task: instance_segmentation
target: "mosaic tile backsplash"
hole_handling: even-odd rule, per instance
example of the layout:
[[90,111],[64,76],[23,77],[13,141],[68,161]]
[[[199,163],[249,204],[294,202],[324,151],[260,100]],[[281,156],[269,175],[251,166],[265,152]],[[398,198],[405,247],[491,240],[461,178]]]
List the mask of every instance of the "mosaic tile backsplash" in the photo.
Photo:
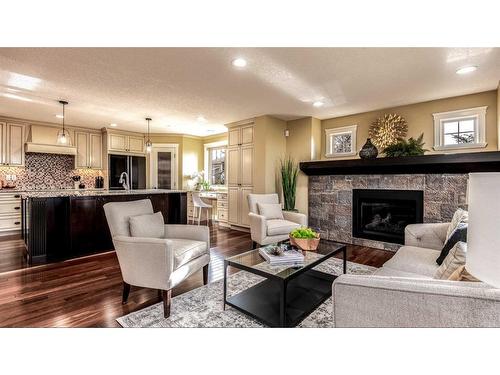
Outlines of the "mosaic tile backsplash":
[[81,181],[85,184],[86,188],[93,188],[95,184],[95,177],[101,175],[102,171],[87,169],[74,169],[74,156],[68,155],[60,155],[37,153],[27,153],[25,157],[25,167],[0,167],[0,179],[5,181],[7,175],[16,175],[16,188],[30,190],[63,189],[74,188],[74,183],[72,176],[77,175],[81,176]]

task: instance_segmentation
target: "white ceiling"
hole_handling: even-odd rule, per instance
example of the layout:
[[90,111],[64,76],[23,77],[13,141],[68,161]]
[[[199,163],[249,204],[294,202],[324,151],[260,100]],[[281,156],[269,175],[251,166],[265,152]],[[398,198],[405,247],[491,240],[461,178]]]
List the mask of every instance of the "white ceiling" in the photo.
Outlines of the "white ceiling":
[[[225,131],[223,124],[263,114],[269,114],[285,119],[313,116],[322,119],[394,106],[495,89],[500,78],[500,48],[89,48],[0,48],[0,114],[13,117],[60,123],[54,116],[60,112],[59,99],[68,99],[66,120],[67,124],[99,128],[116,122],[119,128],[144,132],[146,128],[145,116],[152,117],[152,132],[185,133],[195,135],[207,135]],[[478,71],[467,75],[456,75],[456,69],[468,65],[478,65]],[[230,62],[236,57],[243,57],[249,62],[245,69],[235,69]],[[313,107],[312,102],[320,100],[326,104],[320,108]],[[15,95],[31,100],[26,102],[3,94]],[[201,114],[207,122],[196,120]]]

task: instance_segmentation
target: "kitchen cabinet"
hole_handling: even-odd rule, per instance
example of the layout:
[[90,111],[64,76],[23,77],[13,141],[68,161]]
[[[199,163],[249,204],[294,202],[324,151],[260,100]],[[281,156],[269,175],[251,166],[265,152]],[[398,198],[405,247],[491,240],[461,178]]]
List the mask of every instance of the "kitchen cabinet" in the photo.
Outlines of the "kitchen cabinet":
[[253,124],[243,124],[245,125],[236,126],[229,129],[228,142],[229,146],[227,150],[227,173],[228,189],[227,212],[227,221],[232,225],[242,227],[249,227],[248,212],[249,212],[247,198],[248,194],[252,193],[253,189],[254,181],[253,177],[254,173],[254,128]]
[[113,151],[131,153],[139,153],[143,154],[145,152],[144,147],[144,137],[140,136],[131,135],[122,133],[108,133],[108,151]]
[[100,134],[87,132],[75,131],[75,143],[77,150],[77,154],[75,158],[75,168],[81,168],[102,169],[102,137]]
[[8,193],[0,192],[0,234],[12,234],[21,230],[21,201],[19,193]]
[[25,132],[25,125],[20,124],[0,122],[0,161],[1,165],[14,166],[24,166],[24,154]]

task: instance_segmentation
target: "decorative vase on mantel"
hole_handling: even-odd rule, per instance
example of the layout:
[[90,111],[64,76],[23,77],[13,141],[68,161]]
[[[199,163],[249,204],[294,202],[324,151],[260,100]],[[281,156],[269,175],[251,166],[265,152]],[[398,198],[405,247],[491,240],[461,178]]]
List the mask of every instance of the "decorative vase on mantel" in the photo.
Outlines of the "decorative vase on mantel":
[[368,138],[366,142],[362,148],[359,153],[360,158],[365,159],[373,159],[377,157],[378,155],[378,151],[375,145],[372,143],[370,138]]

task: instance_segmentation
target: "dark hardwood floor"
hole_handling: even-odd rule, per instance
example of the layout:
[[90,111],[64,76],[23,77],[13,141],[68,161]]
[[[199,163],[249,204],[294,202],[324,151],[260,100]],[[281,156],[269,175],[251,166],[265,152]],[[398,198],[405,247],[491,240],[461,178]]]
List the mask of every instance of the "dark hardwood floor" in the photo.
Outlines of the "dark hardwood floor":
[[[0,327],[120,327],[114,319],[139,309],[160,302],[157,291],[149,289],[132,287],[127,305],[121,305],[122,293],[122,280],[116,254],[112,252],[46,265],[28,268],[22,259],[23,243],[18,237],[0,239],[0,297]],[[248,233],[219,228],[214,225],[211,229],[211,261],[209,269],[209,282],[223,278],[223,261],[225,257],[231,256],[251,249],[251,239]],[[379,267],[392,256],[392,252],[357,246],[348,246],[348,260],[359,263]],[[173,290],[173,297],[203,285],[202,271],[186,280]],[[3,272],[14,267],[23,269]]]

